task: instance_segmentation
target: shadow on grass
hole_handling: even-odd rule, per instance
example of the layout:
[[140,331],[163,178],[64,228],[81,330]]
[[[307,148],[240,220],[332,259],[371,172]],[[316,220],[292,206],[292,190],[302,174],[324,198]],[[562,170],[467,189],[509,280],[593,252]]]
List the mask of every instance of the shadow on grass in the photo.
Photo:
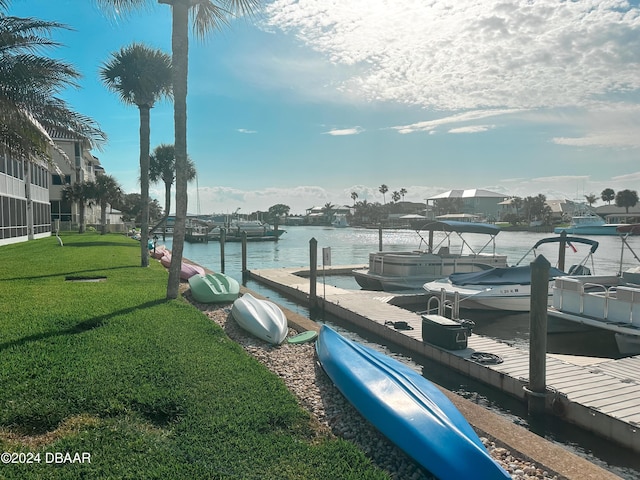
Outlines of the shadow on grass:
[[140,248],[139,242],[133,242],[129,244],[120,242],[111,242],[104,240],[106,241],[96,241],[79,243],[75,243],[71,242],[65,243],[63,248],[71,248],[94,247],[104,247],[106,246],[132,248],[130,247]]
[[92,272],[100,272],[112,270],[127,269],[141,267],[139,268],[144,268],[137,265],[125,265],[101,268],[95,268],[91,269],[52,273],[44,275],[30,276],[19,277],[19,276],[8,278],[0,278],[0,282],[19,280],[30,280],[60,277],[67,277],[82,276]]
[[115,317],[132,313],[136,311],[141,310],[163,304],[170,301],[165,298],[151,301],[135,306],[123,309],[104,315],[82,321],[68,328],[39,333],[0,344],[0,352],[12,347],[20,347],[32,342],[36,342],[41,340],[68,335],[73,335],[85,332],[102,326],[109,320]]

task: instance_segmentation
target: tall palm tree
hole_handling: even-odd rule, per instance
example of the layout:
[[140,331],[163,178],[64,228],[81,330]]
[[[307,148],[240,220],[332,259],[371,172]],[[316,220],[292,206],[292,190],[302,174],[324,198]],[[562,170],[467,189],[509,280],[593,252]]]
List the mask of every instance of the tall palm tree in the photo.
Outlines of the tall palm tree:
[[62,200],[71,203],[78,203],[78,229],[79,233],[85,233],[85,213],[87,205],[92,205],[92,199],[95,198],[95,190],[93,182],[84,182],[82,183],[75,183],[65,186],[62,191]]
[[[164,216],[161,222],[164,223],[163,232],[163,240],[166,235],[166,220],[169,216],[171,205],[171,189],[175,179],[176,174],[175,157],[175,150],[174,145],[162,144],[154,148],[153,152],[150,157],[149,179],[152,184],[161,181],[165,184],[165,203]],[[195,165],[191,159],[187,159],[187,180],[191,181],[196,178],[196,170]]]
[[333,215],[335,210],[335,205],[334,205],[329,202],[323,206],[322,210],[325,216],[327,224],[331,224]]
[[113,54],[110,60],[101,67],[100,74],[104,84],[111,90],[119,95],[123,103],[137,105],[140,115],[140,164],[141,194],[143,208],[141,226],[141,267],[147,267],[149,263],[148,238],[149,228],[149,171],[150,131],[150,110],[160,98],[171,96],[171,83],[172,73],[170,56],[164,52],[135,43]]
[[[184,242],[187,207],[187,103],[188,52],[189,42],[189,13],[192,13],[194,31],[197,37],[202,38],[209,32],[218,30],[228,24],[230,18],[251,13],[260,5],[260,0],[156,0],[161,4],[169,5],[172,9],[172,52],[173,74],[175,147],[176,159],[176,218],[172,248],[172,261],[169,271],[167,298],[177,298],[179,292],[180,274]],[[115,8],[120,11],[148,5],[153,0],[96,0],[102,5]]]
[[[80,74],[69,64],[40,55],[41,50],[59,45],[48,37],[53,30],[68,28],[63,24],[35,19],[7,16],[0,12],[0,153],[6,153],[14,157],[50,159],[50,148],[53,144],[49,133],[59,132],[90,141],[92,147],[100,147],[106,137],[93,120],[73,111],[68,104],[56,95],[68,86],[75,87]],[[0,0],[0,10],[7,9],[10,1]]]
[[386,193],[387,193],[389,189],[387,185],[386,184],[382,184],[379,188],[379,192],[383,194],[383,200],[386,205]]
[[404,201],[404,198],[407,193],[407,190],[405,188],[401,188],[399,192],[401,196],[403,201]]
[[355,206],[355,204],[358,197],[358,193],[354,191],[352,192],[351,193],[351,199],[352,199],[354,203],[354,208]]
[[102,174],[96,177],[94,193],[95,199],[99,204],[101,208],[101,233],[103,236],[106,232],[106,216],[107,206],[109,205],[113,206],[115,203],[119,203],[123,195],[123,191],[121,186],[113,176],[105,174]]

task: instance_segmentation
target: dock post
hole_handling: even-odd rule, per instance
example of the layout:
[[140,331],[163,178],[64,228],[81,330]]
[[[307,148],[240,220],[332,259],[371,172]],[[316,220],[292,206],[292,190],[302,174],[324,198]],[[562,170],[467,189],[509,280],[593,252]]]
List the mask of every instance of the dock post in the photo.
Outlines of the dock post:
[[547,315],[550,262],[541,254],[531,264],[531,286],[530,309],[530,347],[529,370],[529,385],[525,389],[528,401],[528,410],[530,414],[544,413],[546,405],[546,364],[547,330]]
[[310,242],[310,278],[309,301],[309,307],[312,308],[316,306],[317,302],[317,295],[316,291],[317,283],[317,240],[313,237]]
[[221,228],[220,233],[219,239],[220,245],[221,270],[221,274],[225,272],[225,248],[226,234],[226,230],[223,228]]
[[380,224],[378,230],[379,247],[379,251],[382,251],[383,249],[383,235],[382,224]]
[[565,270],[566,245],[566,237],[567,235],[565,230],[562,230],[560,234],[559,250],[558,259],[558,269],[564,272]]
[[241,235],[242,245],[242,278],[243,284],[245,284],[248,271],[247,268],[247,234],[244,230]]

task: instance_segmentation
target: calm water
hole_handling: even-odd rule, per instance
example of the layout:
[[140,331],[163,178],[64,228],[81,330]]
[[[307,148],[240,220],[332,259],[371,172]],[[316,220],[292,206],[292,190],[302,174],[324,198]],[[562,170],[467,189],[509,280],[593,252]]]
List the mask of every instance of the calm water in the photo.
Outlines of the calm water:
[[[320,312],[309,312],[306,306],[298,305],[257,283],[250,280],[248,287],[284,305],[295,312],[330,324],[349,337],[367,344],[408,364],[431,380],[502,415],[552,441],[560,444],[626,479],[640,479],[640,461],[635,454],[619,449],[581,430],[553,419],[543,425],[535,424],[528,418],[525,405],[470,379],[452,372],[424,358],[410,357],[408,353],[385,346],[383,340],[359,331],[335,318],[327,318]],[[370,253],[379,249],[379,230],[344,228],[289,226],[279,242],[249,242],[247,246],[247,269],[254,269],[309,266],[310,239],[316,238],[318,248],[318,261],[322,263],[322,248],[331,247],[331,265],[366,265]],[[529,346],[528,314],[502,315],[477,313],[469,315],[477,323],[474,332],[517,345]],[[548,335],[548,348],[549,352],[616,358],[617,350],[613,339],[598,333],[586,333],[578,335]],[[496,238],[496,253],[506,254],[510,265],[516,263],[540,239],[555,235],[524,232],[501,232]],[[620,268],[621,240],[616,236],[592,237],[600,243],[592,262],[586,263],[595,274],[616,274]],[[220,247],[218,241],[205,244],[184,244],[184,256],[212,270],[221,271]],[[397,251],[424,248],[419,235],[411,230],[384,230],[383,235],[383,249]],[[226,243],[225,248],[225,273],[241,281],[241,243]],[[588,253],[589,245],[575,244],[577,252],[566,248],[566,267],[581,261]],[[360,289],[352,277],[327,276],[326,283],[349,289]],[[539,248],[537,253],[542,254],[555,266],[558,255],[558,244],[548,244]],[[484,247],[488,240],[486,235],[472,234],[465,236],[465,240],[476,251]],[[624,250],[623,269],[639,265],[629,251]],[[627,239],[636,253],[640,254],[640,237]],[[171,248],[171,236],[157,242]],[[452,239],[451,250],[459,248],[460,242]],[[520,263],[525,265],[534,258],[530,255]],[[436,243],[444,237],[435,234]],[[493,247],[488,245],[484,252],[491,252]],[[417,310],[425,308],[421,305],[415,305]]]

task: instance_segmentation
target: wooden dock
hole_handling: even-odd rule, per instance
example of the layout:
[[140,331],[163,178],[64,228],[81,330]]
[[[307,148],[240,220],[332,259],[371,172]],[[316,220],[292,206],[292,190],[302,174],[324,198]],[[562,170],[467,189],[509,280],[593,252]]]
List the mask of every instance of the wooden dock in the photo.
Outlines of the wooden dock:
[[[422,341],[422,316],[391,304],[399,301],[398,296],[386,292],[352,291],[318,283],[316,290],[320,301],[327,312],[408,350],[417,353],[520,399],[526,402],[529,373],[529,351],[496,340],[474,334],[469,337],[466,350],[447,350]],[[630,357],[618,360],[577,357],[548,354],[546,358],[546,381],[547,387],[546,406],[548,412],[622,446],[640,453],[640,357]],[[266,270],[251,270],[251,278],[305,304],[309,301],[309,285],[308,270],[286,268]],[[470,358],[475,351],[501,356],[502,363],[492,364],[477,363]],[[414,330],[399,330],[385,324],[389,322],[406,321]]]

